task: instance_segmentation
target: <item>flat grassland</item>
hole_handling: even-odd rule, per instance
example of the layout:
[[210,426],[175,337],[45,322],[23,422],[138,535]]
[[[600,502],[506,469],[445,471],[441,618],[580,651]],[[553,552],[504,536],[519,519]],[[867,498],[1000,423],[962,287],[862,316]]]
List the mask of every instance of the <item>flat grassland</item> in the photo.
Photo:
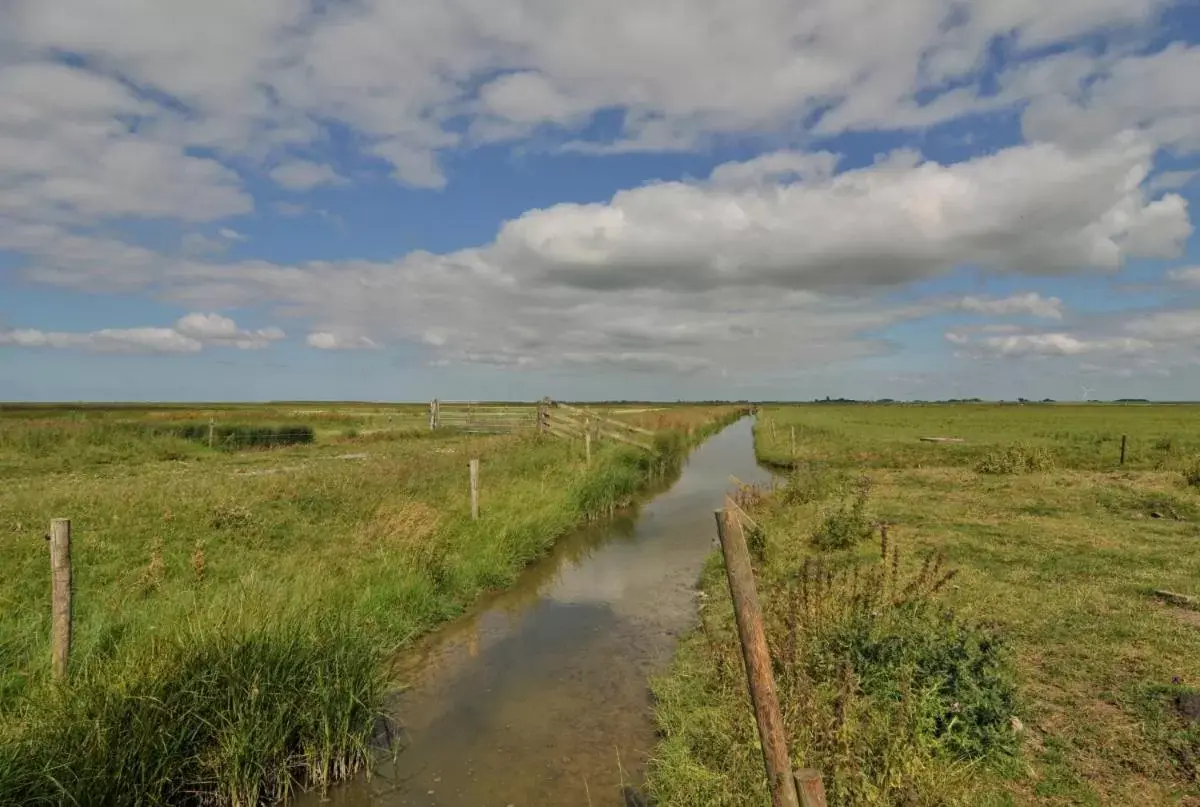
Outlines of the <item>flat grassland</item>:
[[[758,454],[790,477],[767,496],[749,495],[746,506],[761,528],[750,535],[795,765],[824,769],[831,804],[1200,804],[1200,526],[1200,407],[1181,405],[809,405],[765,408],[755,429]],[[764,803],[763,775],[721,568],[714,562],[705,574],[704,628],[682,644],[672,673],[656,683],[659,722],[665,735],[649,778],[661,805],[747,805]],[[963,443],[922,443],[921,437],[962,437]],[[882,549],[879,523],[888,523],[888,548]],[[1119,465],[1122,434],[1127,436],[1125,465]],[[1190,602],[1157,593],[1188,594]]]
[[[397,648],[459,612],[483,591],[504,586],[570,528],[627,503],[649,482],[675,468],[689,445],[739,415],[735,407],[643,407],[619,416],[657,432],[654,452],[606,441],[597,443],[589,467],[581,443],[524,433],[484,436],[428,428],[425,406],[283,404],[217,407],[4,407],[0,415],[0,804],[256,804],[344,778],[364,764],[388,683],[387,661]],[[71,517],[75,599],[75,632],[69,684],[58,688],[49,681],[49,565],[44,535],[51,517]],[[307,434],[304,444],[241,451],[233,442],[209,448],[205,431],[210,418],[232,435]],[[470,520],[467,462],[481,461],[481,518]]]

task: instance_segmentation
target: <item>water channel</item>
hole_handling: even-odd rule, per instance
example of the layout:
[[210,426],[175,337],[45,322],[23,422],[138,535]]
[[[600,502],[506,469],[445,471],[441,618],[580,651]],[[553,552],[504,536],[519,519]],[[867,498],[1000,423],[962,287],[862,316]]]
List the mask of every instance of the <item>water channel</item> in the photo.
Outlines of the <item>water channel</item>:
[[749,418],[727,427],[693,452],[678,478],[635,511],[566,537],[548,557],[528,569],[515,587],[492,596],[406,653],[400,678],[410,685],[395,697],[390,709],[403,726],[403,750],[369,780],[359,779],[307,805],[321,803],[347,807],[459,807],[635,804],[645,762],[656,742],[648,680],[666,669],[679,635],[695,624],[695,584],[705,559],[715,549],[714,509],[720,507],[733,475],[746,482],[765,482],[771,477],[755,463]]

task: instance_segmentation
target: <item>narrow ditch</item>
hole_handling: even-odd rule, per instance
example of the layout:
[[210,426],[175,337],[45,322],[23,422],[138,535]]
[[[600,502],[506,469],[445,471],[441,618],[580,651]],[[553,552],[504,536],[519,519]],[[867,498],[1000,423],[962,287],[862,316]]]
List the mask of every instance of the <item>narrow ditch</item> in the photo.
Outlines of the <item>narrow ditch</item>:
[[402,751],[371,778],[353,781],[321,799],[310,795],[301,804],[333,804],[342,807],[525,805],[619,805],[635,803],[646,758],[656,742],[648,680],[666,668],[679,635],[694,625],[695,581],[714,544],[713,510],[721,506],[731,474],[748,483],[771,478],[755,461],[749,417],[724,429],[693,452],[676,481],[635,511],[566,537],[547,558],[528,569],[513,588],[493,596],[426,639],[403,659],[400,678],[410,686],[395,697],[390,709],[403,724]]

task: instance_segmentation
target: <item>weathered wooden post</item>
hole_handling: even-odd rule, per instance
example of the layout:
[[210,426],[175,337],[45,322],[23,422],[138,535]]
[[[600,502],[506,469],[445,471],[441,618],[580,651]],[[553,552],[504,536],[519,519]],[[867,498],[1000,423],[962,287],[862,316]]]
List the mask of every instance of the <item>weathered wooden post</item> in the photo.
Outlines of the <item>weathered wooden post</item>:
[[214,444],[215,422],[215,418],[210,417],[208,428],[208,447],[212,449]]
[[472,520],[478,520],[479,516],[479,459],[470,459],[469,464],[471,513]]
[[590,468],[592,453],[592,437],[590,421],[585,423],[585,431],[584,435],[585,443],[585,451],[586,465]]
[[749,555],[739,515],[731,510],[717,510],[715,514],[718,533],[724,559],[751,698],[758,728],[773,807],[800,807],[789,759],[788,747],[771,667],[771,663]]
[[1120,460],[1119,464],[1123,466],[1125,462],[1126,456],[1127,439],[1127,435],[1122,435],[1120,454]]
[[440,427],[440,403],[438,399],[433,399],[430,404],[430,417],[429,421],[430,429],[434,430]]
[[821,771],[813,769],[800,769],[795,772],[795,782],[802,807],[828,807],[823,782],[823,777]]
[[792,460],[794,461],[796,457],[796,450],[795,427],[793,424],[790,428],[790,447],[791,451],[790,455]]
[[537,429],[540,435],[547,432],[549,428],[549,412],[548,410],[549,398],[543,398],[538,402],[537,409]]
[[65,680],[68,671],[72,628],[72,598],[70,549],[71,523],[69,519],[56,518],[52,520],[49,534],[52,580],[52,672],[56,680]]

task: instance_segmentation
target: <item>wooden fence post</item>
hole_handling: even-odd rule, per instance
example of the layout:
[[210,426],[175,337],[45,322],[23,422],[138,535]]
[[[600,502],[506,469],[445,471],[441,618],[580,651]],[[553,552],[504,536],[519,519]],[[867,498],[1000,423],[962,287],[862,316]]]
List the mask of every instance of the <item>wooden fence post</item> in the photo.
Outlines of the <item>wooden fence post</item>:
[[719,540],[721,544],[751,698],[758,728],[773,807],[800,807],[789,759],[788,746],[773,676],[751,564],[740,519],[737,513],[731,510],[719,510],[715,513]]
[[49,538],[52,576],[52,668],[54,679],[65,680],[68,670],[72,628],[72,601],[70,549],[71,523],[69,519],[56,518],[52,520]]
[[210,417],[208,428],[208,447],[212,449],[214,444],[215,422],[215,418]]
[[790,436],[791,458],[794,463],[796,456],[796,450],[795,427],[793,424],[790,428]]
[[478,520],[479,516],[479,459],[470,459],[469,464],[470,488],[471,514],[472,520]]
[[795,772],[795,782],[802,807],[827,807],[827,803],[821,771],[813,769],[800,769]]
[[540,434],[548,431],[549,423],[549,412],[548,410],[549,398],[543,398],[538,402],[537,411],[537,429]]
[[586,465],[590,468],[592,453],[592,439],[590,419],[585,421],[584,432]]
[[1126,456],[1127,435],[1122,435],[1120,454],[1120,465],[1124,465]]
[[429,424],[431,431],[440,427],[440,401],[437,399],[433,399],[430,404],[430,415]]

